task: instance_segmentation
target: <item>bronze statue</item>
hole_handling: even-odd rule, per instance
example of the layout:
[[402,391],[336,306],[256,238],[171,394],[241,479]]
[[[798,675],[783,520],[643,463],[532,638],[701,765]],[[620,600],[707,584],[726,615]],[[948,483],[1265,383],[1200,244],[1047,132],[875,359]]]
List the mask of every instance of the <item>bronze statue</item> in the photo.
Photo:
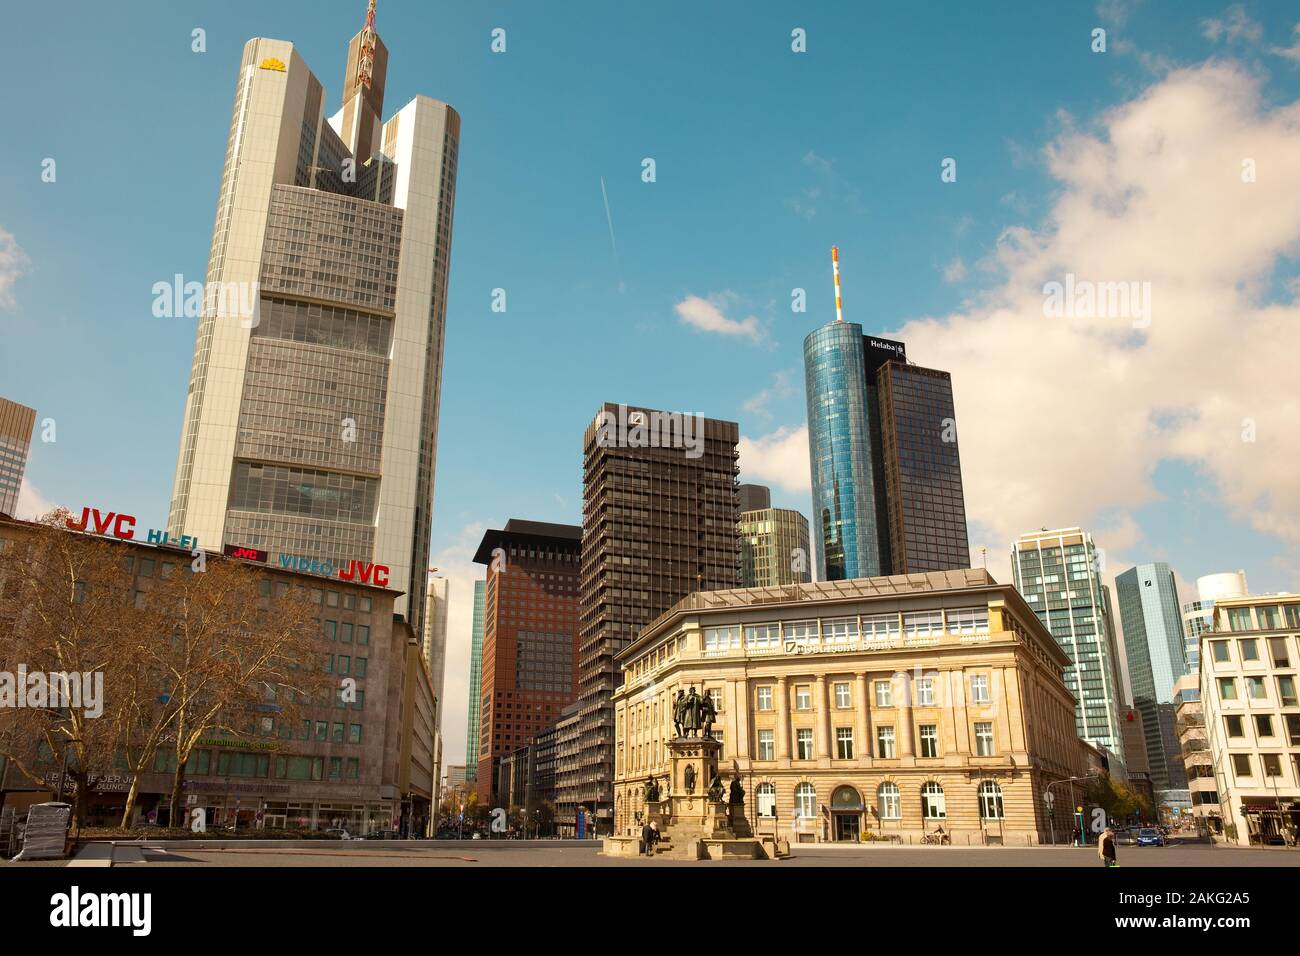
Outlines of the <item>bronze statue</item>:
[[700,698],[700,708],[701,712],[700,723],[703,725],[702,736],[712,739],[712,728],[717,716],[717,711],[712,698],[708,693],[703,693]]
[[716,769],[711,779],[708,795],[709,800],[713,802],[721,802],[724,794],[724,789],[722,781]]
[[684,737],[683,728],[685,697],[685,691],[679,689],[676,697],[673,701],[672,709],[673,721],[677,738]]
[[682,725],[685,736],[698,736],[700,729],[701,708],[700,699],[693,684],[683,701],[682,710],[683,714]]
[[660,798],[659,786],[653,774],[646,779],[644,790],[644,798],[646,803],[658,802]]
[[687,794],[693,794],[695,788],[696,772],[693,764],[688,764],[684,772],[684,783]]
[[732,804],[743,804],[745,795],[745,791],[740,782],[738,773],[731,781],[730,786],[729,802]]

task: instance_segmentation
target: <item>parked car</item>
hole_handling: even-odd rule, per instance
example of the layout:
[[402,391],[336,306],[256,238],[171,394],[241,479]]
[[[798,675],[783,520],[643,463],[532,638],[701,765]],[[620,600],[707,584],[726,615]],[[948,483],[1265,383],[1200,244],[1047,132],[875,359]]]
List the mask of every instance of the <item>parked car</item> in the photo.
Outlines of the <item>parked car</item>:
[[324,831],[326,835],[343,840],[349,840],[353,838],[346,829],[340,828],[331,828]]
[[1136,842],[1138,846],[1152,846],[1163,847],[1166,845],[1165,838],[1157,828],[1144,827],[1138,830]]

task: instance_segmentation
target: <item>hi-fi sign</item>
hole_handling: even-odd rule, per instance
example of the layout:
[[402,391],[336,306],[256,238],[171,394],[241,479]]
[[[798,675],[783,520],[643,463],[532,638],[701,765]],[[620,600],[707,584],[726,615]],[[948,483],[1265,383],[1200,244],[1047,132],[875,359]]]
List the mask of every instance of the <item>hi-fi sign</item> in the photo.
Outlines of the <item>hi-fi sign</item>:
[[[109,535],[124,540],[136,540],[135,525],[137,520],[134,516],[101,510],[97,508],[83,507],[83,512],[79,520],[71,518],[66,519],[66,526],[71,530],[79,532],[88,532],[99,535]],[[146,541],[151,544],[169,545],[187,550],[197,549],[199,539],[184,535],[173,541],[165,530],[148,529]]]

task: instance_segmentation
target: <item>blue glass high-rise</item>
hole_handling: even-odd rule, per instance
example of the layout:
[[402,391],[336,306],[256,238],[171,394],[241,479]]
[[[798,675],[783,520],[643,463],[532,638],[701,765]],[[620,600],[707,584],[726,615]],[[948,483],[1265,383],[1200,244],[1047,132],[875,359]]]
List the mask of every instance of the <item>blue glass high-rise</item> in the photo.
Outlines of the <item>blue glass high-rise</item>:
[[811,532],[816,544],[820,580],[840,580],[885,574],[882,546],[886,533],[879,519],[876,490],[878,480],[871,450],[879,443],[869,412],[870,389],[865,366],[863,328],[855,323],[833,321],[810,333],[804,340],[804,355],[813,509]]

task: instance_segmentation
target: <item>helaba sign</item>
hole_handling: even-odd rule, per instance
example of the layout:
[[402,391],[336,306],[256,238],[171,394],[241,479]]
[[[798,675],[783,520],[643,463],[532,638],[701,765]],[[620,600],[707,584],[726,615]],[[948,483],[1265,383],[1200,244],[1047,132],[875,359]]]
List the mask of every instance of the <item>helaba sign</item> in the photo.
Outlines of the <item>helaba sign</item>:
[[342,580],[384,587],[388,587],[390,570],[388,566],[359,561],[355,559],[349,560],[346,566],[337,568],[330,562],[318,560],[307,556],[279,554],[280,568],[328,577],[336,576]]
[[[84,507],[80,519],[68,518],[65,523],[70,530],[111,536],[124,540],[136,540],[136,517],[130,515],[101,510],[97,508]],[[199,539],[184,535],[173,541],[165,530],[148,529],[146,543],[174,546],[187,550],[197,549]]]

